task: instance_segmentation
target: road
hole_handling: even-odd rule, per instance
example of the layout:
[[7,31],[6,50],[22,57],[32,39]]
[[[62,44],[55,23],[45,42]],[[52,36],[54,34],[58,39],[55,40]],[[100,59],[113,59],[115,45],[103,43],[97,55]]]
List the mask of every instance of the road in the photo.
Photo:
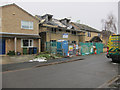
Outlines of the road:
[[94,55],[82,56],[86,59],[83,60],[66,63],[59,64],[47,66],[41,67],[25,70],[16,71],[4,73],[2,74],[3,76],[3,88],[96,88],[100,86],[106,82],[110,80],[115,76],[117,75],[118,69],[117,64],[113,64],[110,60],[106,58],[104,53],[103,53],[99,55]]

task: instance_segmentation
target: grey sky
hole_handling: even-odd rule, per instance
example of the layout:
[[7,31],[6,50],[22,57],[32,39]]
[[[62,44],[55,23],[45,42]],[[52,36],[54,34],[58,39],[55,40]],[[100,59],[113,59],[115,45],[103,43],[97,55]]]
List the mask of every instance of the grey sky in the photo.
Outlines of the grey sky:
[[78,20],[80,20],[80,23],[89,25],[99,30],[103,29],[102,28],[101,19],[106,19],[108,14],[113,13],[115,16],[117,20],[118,16],[118,3],[116,2],[16,2],[16,4],[23,8],[23,9],[27,11],[33,15],[43,15],[47,13],[52,14],[54,18],[59,19],[61,19],[67,17],[71,17],[71,20],[75,22]]

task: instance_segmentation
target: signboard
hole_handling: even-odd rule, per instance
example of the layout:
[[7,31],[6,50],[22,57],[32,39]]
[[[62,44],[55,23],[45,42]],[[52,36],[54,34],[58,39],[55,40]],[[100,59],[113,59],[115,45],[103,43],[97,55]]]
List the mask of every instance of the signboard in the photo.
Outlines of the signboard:
[[78,49],[78,45],[76,45],[76,49]]
[[68,34],[66,33],[64,33],[63,36],[63,38],[68,38]]
[[69,46],[69,51],[73,51],[73,46]]

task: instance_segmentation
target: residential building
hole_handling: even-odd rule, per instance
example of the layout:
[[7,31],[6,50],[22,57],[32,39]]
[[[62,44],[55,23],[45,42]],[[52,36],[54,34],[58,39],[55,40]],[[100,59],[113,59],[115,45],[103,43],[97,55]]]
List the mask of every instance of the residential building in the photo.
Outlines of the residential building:
[[1,50],[0,54],[6,54],[10,51],[15,51],[15,53],[18,52],[23,53],[23,48],[27,48],[28,49],[32,47],[37,47],[38,52],[40,52],[40,44],[39,27],[39,21],[33,16],[15,4],[8,4],[10,5],[1,6],[0,9],[2,10],[1,21],[2,22],[1,29],[3,31],[0,31],[0,42],[2,46],[0,48],[0,52]]
[[42,16],[36,15],[37,20],[38,18],[40,23],[39,28],[39,30],[41,38],[41,51],[45,51],[45,42],[55,42],[60,41],[58,42],[66,40],[70,43],[79,44],[80,40],[81,33],[83,32],[83,31],[75,29],[74,26],[73,27],[70,23],[70,19],[67,19],[67,18],[59,20],[53,18],[52,19],[53,15],[47,14]]
[[96,36],[100,37],[101,41],[102,40],[101,31],[95,29],[87,25],[83,24],[76,23],[72,22],[71,24],[75,27],[81,30],[82,31],[84,31],[84,37],[82,38],[85,38],[81,40],[84,40],[81,42],[90,42],[92,38],[96,37]]

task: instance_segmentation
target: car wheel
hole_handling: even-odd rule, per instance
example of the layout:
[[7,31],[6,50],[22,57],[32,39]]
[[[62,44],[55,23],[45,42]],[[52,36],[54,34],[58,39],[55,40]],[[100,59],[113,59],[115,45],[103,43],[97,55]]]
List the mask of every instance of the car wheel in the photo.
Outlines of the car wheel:
[[117,59],[113,58],[112,57],[112,62],[117,63]]

